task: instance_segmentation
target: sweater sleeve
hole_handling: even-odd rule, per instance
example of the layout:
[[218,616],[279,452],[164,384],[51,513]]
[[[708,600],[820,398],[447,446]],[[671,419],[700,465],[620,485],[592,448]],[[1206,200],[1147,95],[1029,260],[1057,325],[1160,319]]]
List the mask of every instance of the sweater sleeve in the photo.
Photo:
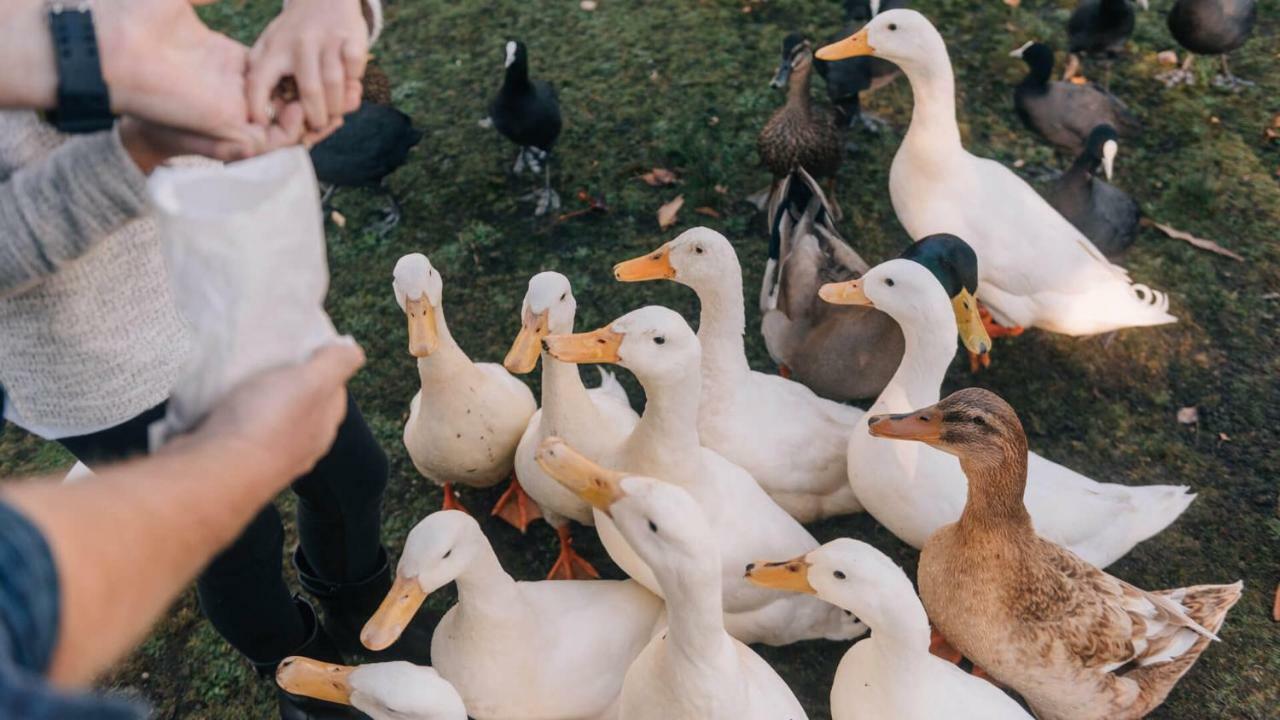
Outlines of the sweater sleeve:
[[147,213],[146,179],[127,154],[115,130],[67,139],[41,158],[25,164],[10,157],[0,157],[0,164],[20,166],[0,182],[0,297],[23,291],[80,257],[129,222]]

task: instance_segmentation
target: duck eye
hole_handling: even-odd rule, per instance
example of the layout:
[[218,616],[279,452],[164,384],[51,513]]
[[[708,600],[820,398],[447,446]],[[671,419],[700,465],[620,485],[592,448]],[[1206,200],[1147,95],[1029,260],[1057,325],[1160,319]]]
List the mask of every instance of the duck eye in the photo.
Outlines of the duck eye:
[[653,338],[653,342],[658,345],[662,345],[665,344],[665,336],[657,336]]
[[977,425],[982,426],[986,425],[985,419],[981,416],[975,416],[972,418],[972,422]]
[[649,528],[652,532],[656,534],[658,532],[658,528],[656,524],[651,520],[649,520],[648,523]]
[[452,550],[453,549],[450,549],[444,554],[442,559],[447,559],[451,556]]
[[566,300],[567,296],[567,292],[560,296],[560,301],[562,302]]
[[888,27],[889,31],[896,31],[897,27],[896,23],[890,23]]
[[891,278],[887,278],[884,280],[884,284],[889,287],[893,287],[895,285],[895,281]]
[[698,254],[703,254],[704,251],[702,247],[698,246],[695,246],[695,253]]
[[846,579],[846,575],[843,571],[837,570],[833,572],[833,576],[838,580],[842,580]]

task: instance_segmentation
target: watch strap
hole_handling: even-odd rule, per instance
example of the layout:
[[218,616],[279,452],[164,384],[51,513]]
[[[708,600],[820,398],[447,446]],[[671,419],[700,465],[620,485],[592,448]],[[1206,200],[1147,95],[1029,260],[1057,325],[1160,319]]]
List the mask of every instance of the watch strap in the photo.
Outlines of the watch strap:
[[55,2],[50,5],[49,18],[58,74],[57,109],[46,116],[62,133],[91,133],[111,128],[115,119],[111,112],[110,95],[103,74],[92,13],[87,1],[72,6]]

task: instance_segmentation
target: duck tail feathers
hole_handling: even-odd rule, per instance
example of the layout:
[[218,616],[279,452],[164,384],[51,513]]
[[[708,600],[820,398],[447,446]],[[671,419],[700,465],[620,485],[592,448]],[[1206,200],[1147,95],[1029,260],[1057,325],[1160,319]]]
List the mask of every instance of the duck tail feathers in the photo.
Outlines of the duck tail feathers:
[[595,389],[603,394],[614,398],[627,405],[631,404],[624,388],[617,379],[615,374],[599,366],[597,368],[600,374],[600,383]]

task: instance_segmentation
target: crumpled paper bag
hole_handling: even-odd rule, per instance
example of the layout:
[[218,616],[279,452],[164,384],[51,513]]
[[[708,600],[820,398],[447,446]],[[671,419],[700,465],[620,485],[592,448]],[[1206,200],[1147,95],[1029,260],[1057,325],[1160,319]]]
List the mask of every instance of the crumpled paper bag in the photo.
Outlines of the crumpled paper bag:
[[322,214],[313,167],[305,150],[297,146],[233,164],[163,168],[154,172],[147,186],[159,223],[173,296],[193,335],[191,353],[170,396],[166,416],[149,428],[152,450],[193,427],[239,382],[266,369],[304,361],[318,348],[339,338],[323,306],[329,280]]

